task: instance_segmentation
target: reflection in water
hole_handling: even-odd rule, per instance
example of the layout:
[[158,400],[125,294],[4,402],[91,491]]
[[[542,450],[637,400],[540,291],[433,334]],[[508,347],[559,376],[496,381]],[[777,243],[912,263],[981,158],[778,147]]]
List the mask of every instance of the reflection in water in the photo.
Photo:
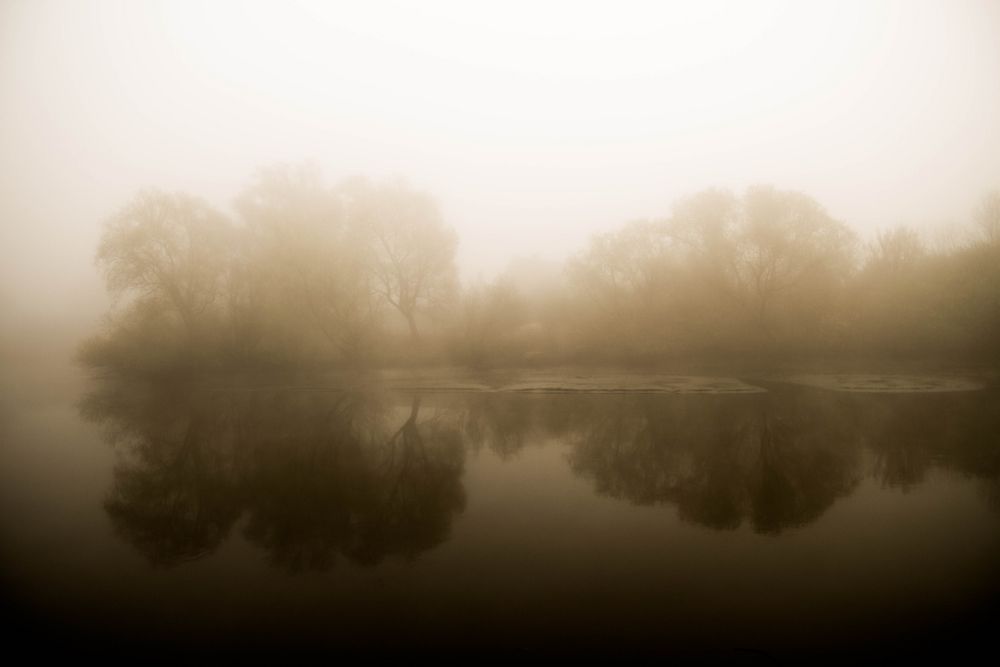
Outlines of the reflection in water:
[[968,393],[949,393],[934,395],[889,395],[866,401],[859,397],[852,402],[852,410],[860,440],[872,450],[875,460],[872,473],[886,486],[907,490],[922,482],[930,468],[937,466],[980,480],[989,499],[997,507],[1000,465],[1000,396],[994,390]]
[[87,396],[80,407],[85,417],[101,423],[120,454],[106,508],[118,532],[156,564],[169,565],[200,557],[216,549],[240,519],[243,536],[266,551],[272,564],[291,571],[329,568],[339,555],[359,564],[372,564],[391,554],[410,558],[447,540],[453,518],[464,509],[463,473],[466,449],[489,449],[502,461],[514,458],[529,444],[559,440],[567,445],[570,470],[591,481],[597,493],[639,504],[670,504],[685,521],[716,529],[734,529],[747,522],[755,532],[774,534],[815,521],[838,499],[849,495],[866,475],[903,492],[920,483],[935,465],[982,479],[987,496],[997,501],[1000,458],[994,436],[1000,432],[1000,401],[994,392],[912,395],[850,394],[769,384],[769,393],[738,395],[551,395],[479,394],[435,395],[432,401],[368,391],[222,390],[107,383]]
[[1000,397],[992,392],[910,395],[849,394],[774,386],[765,394],[741,397],[646,397],[594,404],[581,412],[570,459],[574,471],[593,480],[597,492],[641,504],[674,503],[683,519],[714,528],[736,528],[746,519],[758,533],[775,533],[816,520],[838,498],[848,495],[866,474],[875,477],[885,487],[907,490],[921,481],[933,465],[981,479],[991,501],[997,497],[1000,457],[996,436],[1000,431]]
[[80,408],[86,417],[104,424],[110,441],[118,448],[119,458],[106,508],[118,532],[158,565],[169,565],[208,554],[222,542],[238,518],[246,512],[245,537],[264,548],[275,565],[291,570],[330,568],[338,554],[358,563],[374,563],[389,555],[412,556],[445,540],[454,514],[464,509],[464,491],[460,483],[465,457],[458,430],[445,413],[422,414],[419,400],[414,400],[404,416],[376,396],[347,392],[259,391],[200,391],[185,387],[143,387],[112,383],[87,396]]
[[776,532],[814,520],[838,498],[851,492],[860,477],[858,452],[842,421],[827,413],[828,405],[804,405],[800,396],[764,395],[760,397],[678,397],[665,403],[651,400],[630,401],[611,410],[590,410],[591,425],[580,430],[570,460],[576,472],[593,479],[599,492],[644,504],[660,502],[674,503],[684,519],[715,528],[736,528],[747,518],[757,532]]
[[344,394],[323,402],[323,409],[312,411],[297,422],[298,428],[290,433],[281,415],[268,414],[264,424],[247,424],[250,464],[245,486],[246,502],[251,516],[245,534],[269,552],[274,562],[293,570],[330,567],[337,552],[359,563],[374,563],[390,553],[412,556],[445,540],[454,514],[464,507],[464,494],[460,481],[465,456],[457,429],[439,414],[420,420],[420,400],[414,398],[408,415],[398,429],[391,426],[393,414],[356,395]]

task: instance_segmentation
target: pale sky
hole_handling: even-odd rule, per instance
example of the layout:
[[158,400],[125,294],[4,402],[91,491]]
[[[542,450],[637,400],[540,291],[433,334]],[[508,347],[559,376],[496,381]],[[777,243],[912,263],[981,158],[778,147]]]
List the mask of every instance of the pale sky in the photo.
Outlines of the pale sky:
[[676,198],[714,185],[739,189],[758,182],[804,191],[862,233],[903,222],[921,226],[966,221],[983,192],[1000,186],[1000,1],[900,2],[449,2],[51,2],[25,0],[0,3],[0,318],[29,316],[89,302],[101,289],[91,261],[102,222],[143,186],[185,190],[226,208],[259,166],[313,159],[332,182],[349,175],[400,176],[435,195],[461,238],[459,262],[464,278],[491,277],[514,256],[534,254],[559,261],[584,247],[589,236],[639,217],[666,216]]

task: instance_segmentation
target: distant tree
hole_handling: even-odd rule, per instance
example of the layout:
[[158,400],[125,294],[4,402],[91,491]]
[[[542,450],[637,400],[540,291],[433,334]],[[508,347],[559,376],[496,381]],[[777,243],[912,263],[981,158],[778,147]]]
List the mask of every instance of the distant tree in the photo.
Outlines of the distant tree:
[[946,258],[950,267],[947,285],[948,308],[949,316],[964,332],[971,349],[985,356],[1000,360],[1000,189],[984,196],[975,214],[975,222],[982,232],[981,239],[956,250]]
[[986,242],[991,245],[1000,244],[1000,190],[994,190],[985,195],[981,201],[976,213],[975,218],[976,223],[980,227]]
[[[576,292],[590,297],[579,306],[595,335],[618,353],[643,355],[696,350],[739,349],[760,344],[791,343],[815,344],[817,333],[834,312],[831,301],[853,269],[854,236],[845,225],[831,218],[812,198],[800,193],[759,186],[739,198],[724,190],[707,190],[678,202],[669,220],[631,222],[618,231],[594,236],[588,249],[570,264],[570,277]],[[587,300],[593,315],[586,316]]]
[[619,230],[594,236],[586,250],[570,262],[567,273],[576,303],[577,325],[590,343],[611,347],[614,355],[640,353],[662,344],[671,317],[670,300],[679,285],[673,280],[672,243],[655,222],[642,220],[628,223]]
[[915,263],[923,257],[926,252],[919,235],[909,227],[902,226],[888,230],[880,231],[873,242],[869,246],[870,257],[868,264],[869,268],[896,274],[913,267]]
[[740,200],[731,192],[721,189],[708,189],[685,198],[676,203],[665,229],[671,237],[681,243],[704,264],[713,265],[716,271],[725,272],[735,270],[736,240],[743,216]]
[[[854,236],[845,225],[831,218],[815,200],[802,193],[778,190],[769,186],[755,186],[739,198],[723,190],[708,190],[681,201],[674,209],[671,219],[664,224],[666,234],[685,249],[687,272],[684,278],[691,286],[688,308],[707,323],[730,329],[733,340],[753,335],[771,341],[789,335],[791,329],[801,329],[810,322],[817,323],[830,313],[830,298],[852,269]],[[735,315],[741,311],[748,327],[736,327]],[[705,320],[706,311],[715,315]]]
[[188,195],[151,190],[143,192],[107,223],[96,257],[110,291],[118,297],[131,295],[138,300],[176,314],[191,337],[195,334],[201,317],[219,299],[227,264],[227,254],[230,246],[231,228],[226,218],[199,199]]
[[941,297],[944,286],[942,277],[919,235],[908,227],[900,226],[892,229],[880,231],[867,245],[866,259],[859,272],[853,277],[850,291],[851,337],[867,350],[877,350],[886,354],[910,354],[942,341]]
[[617,231],[605,233],[593,237],[587,251],[571,264],[570,269],[580,287],[611,312],[620,313],[626,302],[632,298],[644,300],[657,296],[664,286],[663,278],[668,266],[669,239],[662,234],[655,224],[647,221],[633,221]]
[[269,309],[272,328],[294,329],[281,335],[301,338],[304,329],[316,329],[343,358],[356,358],[370,337],[378,314],[363,231],[348,215],[341,197],[335,189],[325,186],[317,169],[307,164],[296,166],[279,166],[261,171],[254,182],[238,197],[237,206],[246,224],[246,268],[241,285],[244,291],[263,281],[262,307]]
[[457,292],[457,278],[455,256],[458,241],[456,233],[442,221],[437,205],[431,197],[399,182],[374,184],[360,179],[344,184],[343,190],[351,207],[351,215],[360,220],[369,236],[371,251],[371,266],[377,292],[406,319],[412,340],[419,340],[418,315],[439,309],[451,303]]
[[511,356],[518,346],[515,334],[524,323],[527,306],[520,292],[507,280],[500,279],[490,284],[474,285],[464,291],[456,309],[452,333],[451,348],[453,356],[459,361],[472,366],[486,365]]
[[735,342],[744,343],[748,335],[745,319],[745,297],[739,273],[742,248],[740,238],[744,218],[741,200],[731,192],[721,189],[708,189],[680,200],[673,208],[671,216],[661,226],[665,233],[681,250],[683,257],[677,278],[686,288],[677,290],[678,298],[673,306],[676,319],[686,326],[688,338],[703,346],[730,346]]
[[829,306],[821,300],[829,295],[827,290],[845,278],[851,270],[854,236],[844,224],[832,219],[815,200],[799,192],[777,190],[770,187],[757,187],[749,189],[743,200],[743,224],[739,239],[740,247],[737,263],[737,274],[743,291],[756,314],[761,328],[773,337],[773,312],[780,300],[794,298],[822,311]]

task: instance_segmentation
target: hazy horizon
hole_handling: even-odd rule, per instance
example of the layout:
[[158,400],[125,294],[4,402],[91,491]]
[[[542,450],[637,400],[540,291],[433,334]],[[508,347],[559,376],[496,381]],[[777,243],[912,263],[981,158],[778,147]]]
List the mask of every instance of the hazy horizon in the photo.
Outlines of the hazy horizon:
[[0,211],[5,260],[0,271],[4,311],[26,321],[53,318],[70,303],[83,304],[98,318],[104,295],[92,258],[103,222],[144,187],[201,195],[224,211],[260,167],[312,160],[332,183],[347,176],[400,177],[435,197],[460,239],[456,260],[463,283],[493,277],[514,258],[535,256],[559,262],[584,249],[590,236],[638,218],[667,216],[674,200],[708,187],[743,189],[758,182],[805,192],[863,236],[904,222],[920,229],[967,223],[980,196],[1000,182],[1000,49],[995,38],[1000,6],[987,2],[927,3],[709,3],[664,5],[516,4],[491,13],[456,3],[363,3],[332,6],[321,3],[90,3],[8,2],[0,10],[0,96],[3,102]]

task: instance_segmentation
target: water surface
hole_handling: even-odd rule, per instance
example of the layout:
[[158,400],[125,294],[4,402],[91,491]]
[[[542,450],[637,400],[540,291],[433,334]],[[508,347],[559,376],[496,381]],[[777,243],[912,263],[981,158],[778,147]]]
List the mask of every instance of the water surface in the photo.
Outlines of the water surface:
[[144,651],[322,650],[335,655],[425,651],[474,656],[690,654],[744,658],[969,650],[986,640],[1000,590],[1000,396],[993,390],[884,393],[841,391],[799,383],[719,381],[717,387],[754,387],[734,392],[485,392],[363,386],[342,388],[92,380],[60,401],[7,401],[2,416],[2,583],[15,637],[45,636],[45,645],[69,650]]

